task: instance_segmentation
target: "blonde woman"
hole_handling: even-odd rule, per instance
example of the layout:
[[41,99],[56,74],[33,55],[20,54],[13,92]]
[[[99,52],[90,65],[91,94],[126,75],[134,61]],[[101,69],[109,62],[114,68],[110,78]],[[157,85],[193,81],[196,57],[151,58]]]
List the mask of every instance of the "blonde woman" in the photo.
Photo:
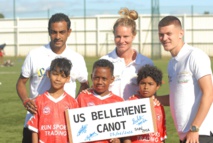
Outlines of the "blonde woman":
[[119,10],[120,18],[116,20],[116,21],[113,27],[114,41],[114,42],[116,46],[114,50],[101,58],[106,59],[112,62],[113,63],[115,68],[114,73],[115,78],[114,82],[110,85],[110,91],[126,100],[127,99],[132,95],[137,93],[138,89],[137,82],[137,74],[139,69],[146,64],[153,65],[153,64],[152,60],[145,56],[139,53],[134,49],[132,45],[134,40],[137,33],[135,20],[139,19],[138,18],[138,14],[137,11],[133,10],[129,10],[128,8],[123,8]]

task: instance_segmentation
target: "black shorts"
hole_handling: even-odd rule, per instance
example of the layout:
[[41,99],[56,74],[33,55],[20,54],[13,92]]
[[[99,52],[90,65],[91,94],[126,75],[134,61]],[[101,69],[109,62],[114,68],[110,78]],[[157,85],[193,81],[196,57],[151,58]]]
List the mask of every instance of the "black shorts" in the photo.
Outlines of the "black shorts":
[[[213,136],[211,132],[210,135],[211,136],[203,135],[199,135],[199,143],[213,143]],[[187,141],[183,140],[185,141],[180,141],[180,143],[184,143]]]
[[32,131],[31,131],[27,128],[23,128],[23,136],[22,143],[32,143]]

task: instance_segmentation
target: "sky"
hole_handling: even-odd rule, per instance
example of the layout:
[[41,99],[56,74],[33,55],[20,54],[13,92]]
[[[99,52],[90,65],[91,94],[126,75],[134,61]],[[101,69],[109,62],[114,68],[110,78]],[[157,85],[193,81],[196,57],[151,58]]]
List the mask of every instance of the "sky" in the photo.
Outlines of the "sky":
[[136,10],[140,14],[151,14],[151,3],[154,3],[155,5],[159,5],[159,10],[161,14],[191,14],[189,13],[201,14],[205,12],[210,12],[208,13],[213,14],[213,0],[0,0],[0,12],[7,18],[12,18],[17,17],[22,18],[45,17],[49,17],[53,14],[57,12],[62,12],[72,17],[86,16],[105,15],[116,15],[120,8],[125,7]]

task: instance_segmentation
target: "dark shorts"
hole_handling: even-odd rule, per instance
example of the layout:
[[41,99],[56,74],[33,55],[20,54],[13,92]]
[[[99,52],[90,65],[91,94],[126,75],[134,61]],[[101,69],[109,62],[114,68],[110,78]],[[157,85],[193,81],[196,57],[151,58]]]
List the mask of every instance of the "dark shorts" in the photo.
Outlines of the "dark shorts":
[[[213,143],[213,137],[212,132],[210,136],[204,135],[199,135],[199,143]],[[184,143],[187,141],[180,141],[180,143]]]
[[27,128],[23,128],[23,136],[22,143],[32,143],[32,132]]

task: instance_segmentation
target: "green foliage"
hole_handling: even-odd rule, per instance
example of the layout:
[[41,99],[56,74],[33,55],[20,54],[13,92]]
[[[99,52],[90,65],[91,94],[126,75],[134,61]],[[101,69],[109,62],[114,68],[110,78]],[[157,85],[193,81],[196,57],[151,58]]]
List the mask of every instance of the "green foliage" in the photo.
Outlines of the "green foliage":
[[1,12],[0,14],[0,18],[4,18],[5,17]]

